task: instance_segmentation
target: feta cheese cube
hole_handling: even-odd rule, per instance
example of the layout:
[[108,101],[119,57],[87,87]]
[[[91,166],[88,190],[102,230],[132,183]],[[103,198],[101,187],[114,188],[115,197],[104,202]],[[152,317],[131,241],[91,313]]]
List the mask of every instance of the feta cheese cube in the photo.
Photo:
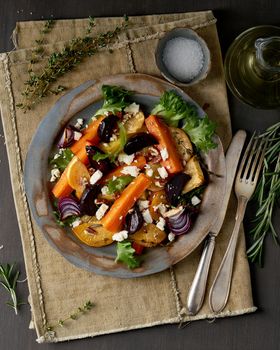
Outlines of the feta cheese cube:
[[60,154],[56,153],[53,158],[54,159],[56,159],[60,157]]
[[174,241],[175,237],[175,236],[171,231],[168,235],[168,239],[170,242]]
[[50,182],[55,182],[57,178],[58,179],[60,177],[60,173],[59,169],[55,168],[51,170],[51,175]]
[[159,220],[156,225],[160,230],[164,231],[164,228],[166,223],[164,218],[160,217]]
[[96,183],[102,178],[103,174],[100,170],[96,170],[90,178],[90,184],[94,185]]
[[80,225],[82,221],[81,222],[80,218],[78,218],[73,222],[72,222],[71,226],[74,228]]
[[120,153],[118,157],[118,161],[121,162],[126,163],[124,164],[130,165],[133,161],[135,154],[128,155],[124,153]]
[[196,196],[193,196],[191,199],[191,201],[192,205],[196,206],[197,205],[202,201]]
[[105,214],[109,207],[109,206],[103,203],[98,209],[96,212],[95,217],[96,215],[97,220],[101,220],[101,219]]
[[103,186],[101,189],[101,193],[104,195],[108,194],[109,189],[108,186]]
[[117,241],[120,242],[128,238],[128,231],[124,230],[120,231],[116,233],[112,236],[113,241]]
[[83,120],[82,118],[78,118],[76,124],[73,126],[77,129],[80,130],[82,126],[84,121]]
[[140,169],[138,167],[134,166],[128,166],[124,167],[121,171],[121,173],[126,175],[130,175],[134,177],[137,177],[139,173]]
[[125,107],[124,111],[127,113],[130,113],[135,114],[139,112],[139,107],[140,107],[138,103],[137,105],[134,101],[133,103],[126,107]]
[[138,203],[137,201],[138,206],[141,211],[148,208],[149,206],[149,201],[147,200],[138,200]]
[[82,133],[80,132],[74,131],[74,140],[77,141],[82,137]]
[[168,173],[166,169],[164,168],[166,167],[160,167],[159,169],[158,167],[158,172],[161,178],[164,179],[168,177]]
[[153,175],[153,170],[151,169],[147,169],[146,171],[146,175],[150,177],[154,176]]
[[168,152],[166,148],[164,148],[160,150],[160,153],[163,161],[167,160],[169,156]]
[[152,223],[153,221],[153,220],[150,213],[149,209],[145,209],[142,213],[144,221],[147,223]]

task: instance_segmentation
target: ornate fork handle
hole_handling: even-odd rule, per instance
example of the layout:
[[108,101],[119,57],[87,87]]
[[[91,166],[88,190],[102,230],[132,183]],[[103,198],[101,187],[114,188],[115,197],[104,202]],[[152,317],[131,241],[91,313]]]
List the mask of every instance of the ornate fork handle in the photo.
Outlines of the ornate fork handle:
[[209,294],[209,305],[213,312],[218,313],[224,308],[227,302],[230,290],[233,268],[234,259],[238,238],[239,231],[241,223],[244,217],[246,206],[249,199],[243,196],[238,196],[238,206],[235,220],[235,224],[228,246],[214,281]]

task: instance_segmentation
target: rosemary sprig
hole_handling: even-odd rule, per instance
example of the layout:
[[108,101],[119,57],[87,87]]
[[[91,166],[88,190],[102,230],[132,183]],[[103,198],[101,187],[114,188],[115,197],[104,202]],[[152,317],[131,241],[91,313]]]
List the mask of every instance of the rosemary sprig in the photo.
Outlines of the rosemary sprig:
[[274,210],[280,197],[280,122],[268,128],[260,137],[267,137],[269,141],[269,146],[266,152],[261,175],[255,192],[254,197],[257,200],[258,206],[255,219],[252,221],[255,223],[254,227],[250,232],[253,242],[249,249],[247,251],[248,258],[253,262],[257,262],[261,267],[263,263],[263,247],[265,239],[268,233],[271,233],[276,244],[279,244],[279,238],[272,221]]
[[85,313],[90,310],[94,307],[94,305],[91,301],[87,301],[80,307],[79,307],[67,317],[63,319],[59,319],[56,324],[50,325],[49,324],[46,328],[46,331],[53,331],[57,326],[63,327],[67,321],[72,320],[77,320],[79,316]]
[[92,37],[89,35],[94,25],[94,21],[91,16],[89,20],[89,24],[84,37],[78,37],[69,41],[60,52],[54,52],[49,57],[47,63],[40,72],[36,73],[32,70],[29,73],[29,79],[25,82],[26,88],[22,93],[23,101],[16,106],[25,112],[33,107],[44,97],[52,93],[57,94],[65,90],[65,87],[58,85],[58,87],[53,88],[54,83],[62,76],[73,69],[87,57],[91,56],[97,53],[100,49],[105,47],[112,43],[116,40],[118,34],[128,26],[128,17],[125,15],[123,23],[112,31],[105,32]]
[[11,301],[7,302],[6,304],[14,309],[16,316],[18,313],[18,307],[25,303],[18,302],[17,298],[16,289],[17,281],[18,283],[19,271],[14,271],[15,264],[2,264],[4,265],[0,265],[0,284],[7,290],[11,297]]

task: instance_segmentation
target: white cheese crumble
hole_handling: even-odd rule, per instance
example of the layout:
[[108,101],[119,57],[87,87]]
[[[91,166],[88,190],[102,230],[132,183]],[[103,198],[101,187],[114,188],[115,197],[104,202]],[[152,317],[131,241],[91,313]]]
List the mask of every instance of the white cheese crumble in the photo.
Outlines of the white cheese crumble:
[[196,196],[193,196],[191,199],[191,201],[192,205],[196,206],[197,205],[202,201]]
[[148,208],[149,206],[149,201],[147,200],[138,200],[138,201],[137,203],[140,210],[141,211]]
[[147,169],[146,171],[146,175],[150,177],[154,176],[153,175],[153,170],[151,169]]
[[118,156],[118,161],[121,162],[126,163],[124,164],[130,165],[133,161],[135,154],[128,155],[124,153],[120,153]]
[[51,170],[51,175],[50,182],[53,182],[60,177],[60,173],[59,169],[55,168]]
[[74,140],[77,141],[82,137],[82,133],[80,132],[74,131]]
[[94,185],[96,183],[102,178],[103,174],[100,170],[96,170],[90,178],[90,184]]
[[174,241],[175,237],[175,236],[171,231],[168,235],[168,239],[170,242]]
[[158,187],[162,187],[161,183],[159,181],[155,181],[155,185]]
[[[91,121],[96,121],[97,119],[97,117],[93,116],[91,119]],[[105,111],[104,115],[106,113]]]
[[150,213],[149,209],[145,209],[142,213],[144,221],[147,223],[152,223],[153,221],[153,220]]
[[56,153],[53,158],[54,159],[56,159],[60,157],[60,154],[58,153]]
[[168,177],[168,173],[166,169],[164,168],[166,167],[160,167],[159,169],[158,167],[158,172],[161,178],[164,179]]
[[164,231],[165,223],[166,223],[164,218],[160,217],[158,223],[157,221],[156,227],[160,229],[162,231]]
[[118,135],[114,134],[110,137],[110,142],[116,141],[117,140],[117,136]]
[[163,215],[167,210],[166,205],[162,203],[161,202],[158,206],[158,209],[161,215]]
[[84,121],[82,118],[78,118],[76,124],[73,126],[77,129],[80,130],[83,125]]
[[167,160],[169,156],[168,152],[166,148],[164,148],[160,150],[160,153],[163,161]]
[[108,186],[103,186],[101,189],[101,193],[104,195],[108,194],[109,190]]
[[124,111],[127,113],[130,113],[135,114],[139,112],[139,107],[140,107],[138,103],[137,105],[134,101],[133,103],[126,107],[125,107]]
[[109,207],[109,206],[103,203],[98,209],[96,212],[95,217],[96,215],[97,220],[101,220],[101,219],[105,214]]
[[82,221],[81,222],[80,218],[77,219],[73,222],[72,222],[71,226],[74,228],[80,225]]
[[116,233],[112,236],[113,241],[117,241],[120,242],[128,238],[128,231],[124,230],[122,231],[120,231]]
[[134,166],[128,166],[124,167],[121,171],[121,173],[126,175],[130,175],[134,177],[137,177],[139,173],[140,169],[138,167]]

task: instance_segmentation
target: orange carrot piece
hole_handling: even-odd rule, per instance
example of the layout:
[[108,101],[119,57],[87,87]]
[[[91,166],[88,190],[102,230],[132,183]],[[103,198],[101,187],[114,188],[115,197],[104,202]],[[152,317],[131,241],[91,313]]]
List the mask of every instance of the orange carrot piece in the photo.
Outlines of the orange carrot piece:
[[[70,195],[73,190],[73,188],[68,184],[67,175],[67,171],[70,165],[74,158],[73,158],[68,165],[55,185],[52,190],[53,195],[57,198],[65,197]],[[84,147],[83,147],[77,152],[76,156],[86,165],[88,164],[88,159],[85,146],[86,146],[91,145],[93,144],[87,140]]]
[[[101,183],[107,182],[108,181],[114,177],[112,176],[114,176],[118,177],[124,175],[121,173],[122,169],[128,165],[122,165],[124,166],[119,166],[102,178]],[[146,164],[146,160],[144,156],[139,156],[129,165],[132,166],[136,166],[141,169],[143,169]]]
[[93,145],[97,145],[98,144],[100,140],[98,136],[98,128],[100,124],[105,117],[106,116],[101,116],[96,120],[92,121],[89,125],[87,129],[85,129],[85,133],[79,140],[74,143],[70,149],[75,154],[77,154],[81,149],[85,148],[87,140],[88,141],[90,141]]
[[149,186],[151,184],[151,180],[145,175],[142,173],[125,188],[121,195],[114,203],[111,207],[109,211],[103,218],[100,223],[108,230],[112,232],[116,232],[120,230],[124,219],[128,212],[134,205],[137,200],[142,194]]
[[159,144],[159,148],[162,149],[166,148],[168,153],[168,157],[165,161],[161,161],[161,164],[166,167],[167,171],[171,174],[177,173],[183,170],[182,162],[181,161],[175,145],[172,139],[172,136],[170,132],[168,127],[158,118],[154,115],[150,115],[145,121],[146,126],[150,134],[154,136],[158,140]]

